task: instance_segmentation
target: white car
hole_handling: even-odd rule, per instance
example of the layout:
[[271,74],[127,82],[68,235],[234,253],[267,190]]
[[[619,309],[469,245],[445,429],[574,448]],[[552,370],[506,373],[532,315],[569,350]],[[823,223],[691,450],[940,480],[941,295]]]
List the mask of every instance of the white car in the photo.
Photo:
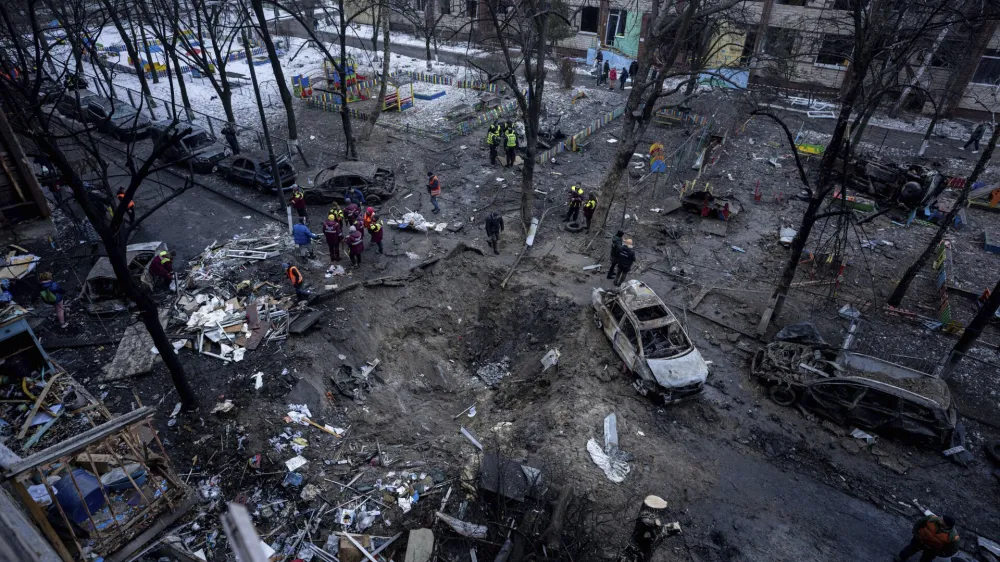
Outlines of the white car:
[[640,394],[659,396],[666,405],[695,397],[701,393],[708,376],[708,365],[690,339],[677,319],[650,287],[640,281],[632,280],[625,283],[619,290],[609,291],[597,287],[592,294],[596,323],[611,341],[615,350],[627,366],[638,378],[633,385]]

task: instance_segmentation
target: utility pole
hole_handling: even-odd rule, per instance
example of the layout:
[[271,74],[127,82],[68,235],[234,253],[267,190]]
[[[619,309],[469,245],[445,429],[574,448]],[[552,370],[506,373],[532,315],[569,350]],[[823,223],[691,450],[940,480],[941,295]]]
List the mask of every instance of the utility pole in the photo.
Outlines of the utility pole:
[[275,182],[275,186],[281,205],[286,211],[289,233],[291,233],[293,227],[291,209],[285,199],[281,182],[280,174],[269,133],[269,128],[267,122],[261,95],[253,61],[253,57],[246,31],[242,29],[241,33],[257,105],[259,110],[266,148],[269,156],[272,172]]
[[941,370],[940,375],[942,379],[947,379],[952,375],[959,362],[964,358],[968,351],[977,340],[986,326],[995,315],[1000,305],[1000,282],[999,280],[988,298],[977,314],[965,329],[962,336],[953,348]]

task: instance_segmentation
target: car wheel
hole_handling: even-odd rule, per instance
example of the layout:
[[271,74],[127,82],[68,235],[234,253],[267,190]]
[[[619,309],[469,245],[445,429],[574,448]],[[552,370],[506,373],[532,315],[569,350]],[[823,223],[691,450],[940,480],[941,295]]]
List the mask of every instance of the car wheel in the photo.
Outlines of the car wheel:
[[594,316],[594,321],[596,326],[599,330],[603,330],[603,324],[598,314],[595,311]]
[[370,195],[366,197],[366,203],[371,206],[377,206],[381,204],[382,200],[380,196],[376,195]]
[[797,400],[797,396],[795,391],[790,385],[783,383],[777,383],[769,389],[769,396],[776,404],[787,407],[793,405]]
[[576,233],[582,231],[586,227],[585,223],[575,222],[571,222],[564,225],[565,230],[572,233]]

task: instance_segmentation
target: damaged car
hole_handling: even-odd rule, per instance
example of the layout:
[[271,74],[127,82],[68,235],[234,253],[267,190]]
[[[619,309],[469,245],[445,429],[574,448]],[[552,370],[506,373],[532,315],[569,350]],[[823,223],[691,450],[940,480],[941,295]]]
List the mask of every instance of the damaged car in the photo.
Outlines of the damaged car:
[[304,196],[307,204],[327,204],[335,201],[343,203],[345,193],[348,189],[356,188],[361,191],[368,205],[378,205],[389,198],[395,190],[395,176],[393,171],[378,167],[373,162],[345,161],[320,171],[313,180],[313,186],[304,190]]
[[153,123],[150,128],[150,136],[154,141],[166,135],[169,130],[171,134],[183,133],[181,137],[164,151],[160,158],[166,162],[180,164],[186,166],[189,161],[194,173],[210,173],[219,161],[227,157],[227,148],[222,144],[203,127],[187,123],[175,123],[169,119]]
[[[274,193],[276,183],[268,153],[261,151],[255,151],[231,156],[217,162],[216,169],[227,180],[250,187],[265,193]],[[288,155],[284,154],[276,157],[280,180],[283,192],[288,192],[296,181],[297,173]]]
[[633,385],[641,395],[658,397],[668,404],[696,397],[703,391],[708,375],[708,365],[677,319],[650,287],[640,281],[632,280],[627,282],[618,290],[593,289],[592,298],[597,326],[604,332],[627,367],[637,378]]
[[[83,285],[80,297],[85,309],[89,314],[101,316],[117,314],[128,310],[128,302],[115,274],[110,260],[106,257],[100,257],[91,269]],[[153,276],[148,270],[153,259],[159,252],[168,250],[166,244],[160,241],[131,244],[126,247],[126,258],[133,280],[153,290]]]
[[829,347],[783,341],[777,341],[756,352],[751,362],[751,371],[767,388],[772,400],[783,406],[799,405],[842,426],[854,426],[888,435],[899,435],[928,444],[941,445],[948,444],[957,423],[957,412],[947,384],[940,378],[874,357]]

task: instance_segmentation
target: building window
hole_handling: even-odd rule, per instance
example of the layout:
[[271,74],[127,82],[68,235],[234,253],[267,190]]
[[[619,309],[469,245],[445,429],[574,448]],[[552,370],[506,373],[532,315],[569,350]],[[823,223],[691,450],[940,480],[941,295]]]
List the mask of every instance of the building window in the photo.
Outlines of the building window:
[[763,50],[769,57],[782,59],[791,57],[793,53],[796,34],[795,30],[777,27],[769,27],[766,32]]
[[850,36],[845,36],[828,34],[823,36],[815,62],[816,65],[840,68],[847,68],[850,56],[853,50],[853,41]]
[[[963,51],[966,47],[962,41],[954,40],[945,40],[938,45],[937,50],[933,52],[930,61],[930,66],[938,68],[945,68],[954,66],[962,60]],[[928,42],[926,48],[918,52],[916,59],[917,66],[922,64],[927,55],[934,47],[932,42]]]
[[580,32],[591,33],[597,33],[599,24],[599,7],[594,7],[586,6],[581,9],[580,24]]
[[451,0],[437,0],[440,6],[440,11],[442,15],[451,15]]
[[980,61],[971,82],[979,84],[997,85],[1000,81],[1000,49],[987,49]]
[[423,11],[425,8],[426,4],[426,0],[413,0],[413,5],[415,10],[419,11]]
[[802,6],[806,6],[806,0],[777,0],[775,4],[783,5]]
[[606,31],[605,44],[610,45],[614,44],[616,37],[625,37],[625,32],[627,11],[619,9],[611,9],[608,16]]
[[476,17],[477,14],[478,0],[466,0],[466,15],[469,17]]

